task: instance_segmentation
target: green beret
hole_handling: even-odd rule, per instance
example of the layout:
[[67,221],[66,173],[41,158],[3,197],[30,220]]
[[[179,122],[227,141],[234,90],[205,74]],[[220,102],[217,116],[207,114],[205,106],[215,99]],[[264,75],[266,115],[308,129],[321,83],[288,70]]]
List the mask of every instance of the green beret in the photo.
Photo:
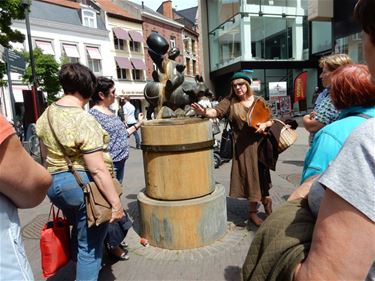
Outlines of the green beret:
[[242,79],[246,80],[250,85],[251,83],[251,79],[246,73],[242,72],[237,72],[231,77],[230,81],[232,82],[234,80],[238,79]]

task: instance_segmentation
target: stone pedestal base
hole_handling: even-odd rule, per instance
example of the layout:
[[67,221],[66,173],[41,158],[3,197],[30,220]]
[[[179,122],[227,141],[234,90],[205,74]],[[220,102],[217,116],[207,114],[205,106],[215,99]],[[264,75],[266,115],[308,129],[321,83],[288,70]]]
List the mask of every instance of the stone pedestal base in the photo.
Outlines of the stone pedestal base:
[[151,199],[142,192],[138,193],[138,201],[140,210],[142,229],[142,237],[148,239],[150,245],[161,248],[177,250],[197,248],[208,245],[219,239],[225,234],[227,218],[225,188],[220,184],[216,184],[215,189],[211,194],[198,198],[186,200],[172,201],[162,201]]

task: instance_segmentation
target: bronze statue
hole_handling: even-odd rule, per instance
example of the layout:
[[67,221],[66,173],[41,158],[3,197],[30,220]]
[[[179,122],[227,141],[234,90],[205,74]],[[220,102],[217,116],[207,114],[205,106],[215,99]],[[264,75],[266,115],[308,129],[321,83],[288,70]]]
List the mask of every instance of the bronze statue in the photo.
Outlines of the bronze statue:
[[144,89],[144,95],[150,106],[150,110],[154,110],[157,119],[166,118],[188,116],[192,116],[196,114],[190,107],[190,103],[197,102],[204,97],[213,98],[213,94],[204,83],[202,77],[196,74],[195,83],[191,82],[185,81],[183,72],[186,66],[178,63],[174,60],[181,54],[178,48],[171,48],[168,52],[169,45],[165,38],[157,33],[152,32],[146,42],[149,48],[148,52],[151,58],[156,65],[158,70],[153,71],[152,76],[154,81],[148,82]]

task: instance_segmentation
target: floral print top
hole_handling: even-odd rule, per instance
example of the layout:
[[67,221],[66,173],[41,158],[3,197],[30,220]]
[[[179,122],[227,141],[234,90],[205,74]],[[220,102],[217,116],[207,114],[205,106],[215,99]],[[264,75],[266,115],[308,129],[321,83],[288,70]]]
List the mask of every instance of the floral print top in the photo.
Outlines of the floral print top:
[[110,141],[108,146],[108,150],[114,162],[120,161],[129,157],[129,149],[128,138],[129,136],[127,131],[125,125],[118,116],[114,115],[109,115],[97,110],[93,108],[89,110],[89,113],[95,117],[95,118],[108,133],[110,137]]

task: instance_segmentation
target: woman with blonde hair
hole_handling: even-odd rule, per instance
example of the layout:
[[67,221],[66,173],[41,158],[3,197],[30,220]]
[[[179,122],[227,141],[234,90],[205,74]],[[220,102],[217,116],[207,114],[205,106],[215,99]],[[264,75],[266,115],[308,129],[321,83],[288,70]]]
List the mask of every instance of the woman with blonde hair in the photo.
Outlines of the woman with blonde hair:
[[200,115],[211,118],[229,118],[233,134],[234,149],[233,152],[230,187],[230,196],[237,198],[247,198],[249,202],[249,218],[255,225],[259,226],[263,221],[257,214],[257,205],[260,200],[264,204],[265,212],[269,215],[272,211],[272,201],[268,194],[271,187],[271,181],[269,169],[267,168],[258,161],[258,146],[263,134],[272,125],[272,121],[257,124],[257,128],[250,127],[247,122],[247,114],[253,107],[257,99],[266,106],[264,98],[255,96],[250,86],[251,80],[249,76],[242,72],[237,72],[231,78],[231,87],[230,94],[221,100],[219,104],[214,108],[204,108],[196,103],[192,104],[192,108]]
[[332,102],[330,94],[331,80],[332,72],[344,65],[352,64],[351,58],[346,54],[334,54],[328,56],[322,57],[319,62],[319,66],[322,68],[322,72],[320,76],[323,85],[325,89],[318,97],[316,101],[316,105],[313,111],[303,117],[303,124],[306,130],[310,132],[310,144],[312,144],[313,138],[315,133],[325,126],[333,122],[338,119],[339,115],[339,111],[335,107]]

